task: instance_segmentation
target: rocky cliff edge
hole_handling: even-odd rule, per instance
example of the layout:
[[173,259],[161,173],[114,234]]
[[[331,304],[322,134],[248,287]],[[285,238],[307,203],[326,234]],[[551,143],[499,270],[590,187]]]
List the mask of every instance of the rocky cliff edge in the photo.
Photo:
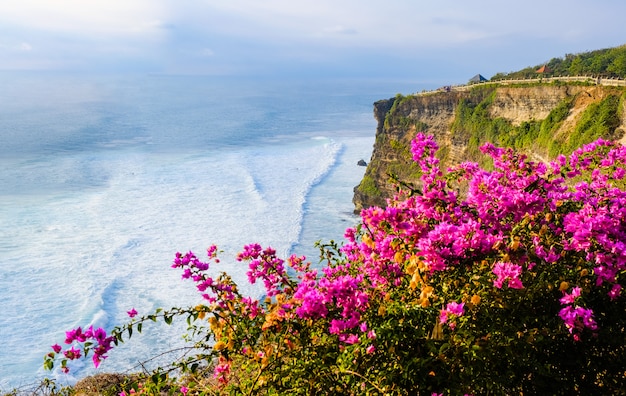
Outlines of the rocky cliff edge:
[[585,144],[600,137],[623,141],[626,128],[626,88],[601,86],[589,84],[572,85],[552,84],[539,84],[530,86],[505,86],[489,85],[461,90],[444,90],[406,96],[401,95],[374,103],[374,116],[378,123],[372,155],[361,183],[355,187],[353,200],[356,212],[368,206],[386,206],[386,202],[397,190],[398,180],[410,184],[417,184],[419,177],[419,170],[411,160],[410,142],[419,131],[434,135],[440,147],[438,154],[444,168],[465,161],[480,161],[477,147],[489,141],[499,146],[512,146],[524,151],[537,160],[547,160],[559,153],[566,152],[574,144]]

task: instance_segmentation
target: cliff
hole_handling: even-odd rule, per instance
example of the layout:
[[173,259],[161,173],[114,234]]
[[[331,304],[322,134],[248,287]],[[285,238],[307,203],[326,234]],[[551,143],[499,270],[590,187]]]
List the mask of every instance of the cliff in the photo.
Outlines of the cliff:
[[503,147],[514,147],[527,153],[537,160],[547,160],[561,153],[566,154],[583,144],[593,141],[600,137],[615,140],[623,140],[626,129],[626,88],[585,84],[554,84],[531,84],[513,86],[486,84],[405,96],[401,95],[374,103],[374,116],[378,123],[372,156],[363,179],[354,191],[355,212],[370,206],[385,206],[387,201],[397,190],[397,180],[413,186],[418,182],[420,172],[411,159],[410,144],[416,133],[421,131],[434,135],[440,146],[438,154],[444,168],[468,160],[484,163],[478,147],[488,141]]

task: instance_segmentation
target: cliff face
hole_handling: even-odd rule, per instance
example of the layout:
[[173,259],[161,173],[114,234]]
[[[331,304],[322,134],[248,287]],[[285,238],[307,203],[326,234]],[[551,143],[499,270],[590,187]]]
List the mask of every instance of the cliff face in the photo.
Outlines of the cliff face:
[[513,88],[503,87],[496,90],[493,104],[489,111],[492,117],[501,117],[513,123],[518,125],[523,121],[534,119],[545,119],[551,111],[566,97],[575,95],[580,92],[583,87],[579,86],[534,86],[536,87],[518,88]]
[[[626,128],[626,89],[591,85],[536,85],[532,86],[496,86],[437,92],[392,98],[374,103],[374,116],[378,123],[372,156],[362,181],[354,190],[355,212],[370,206],[385,206],[387,201],[397,190],[397,180],[414,186],[419,178],[419,170],[412,161],[410,151],[410,142],[419,131],[434,135],[440,147],[438,155],[444,168],[467,160],[479,161],[477,147],[488,141],[500,146],[513,146],[526,152],[537,160],[545,160],[559,153],[567,151],[570,144],[584,144],[601,137],[616,140],[624,139]],[[598,121],[599,127],[588,120],[608,116]]]

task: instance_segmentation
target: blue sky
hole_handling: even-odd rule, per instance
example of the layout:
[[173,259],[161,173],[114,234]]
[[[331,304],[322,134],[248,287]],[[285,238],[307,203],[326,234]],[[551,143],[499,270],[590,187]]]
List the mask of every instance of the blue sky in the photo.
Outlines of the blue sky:
[[83,72],[144,72],[157,73],[261,76],[265,75],[408,78],[445,83],[464,82],[478,72],[489,78],[495,73],[511,71],[539,64],[554,57],[626,44],[626,2],[619,0],[572,1],[528,0],[522,2],[446,0],[305,0],[1,0],[0,5],[0,70],[57,70]]

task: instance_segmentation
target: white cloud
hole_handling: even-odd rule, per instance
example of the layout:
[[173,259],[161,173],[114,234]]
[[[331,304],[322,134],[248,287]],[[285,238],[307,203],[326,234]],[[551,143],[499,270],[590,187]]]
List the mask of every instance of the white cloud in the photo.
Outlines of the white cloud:
[[340,25],[336,25],[336,26],[324,28],[322,31],[324,34],[339,35],[350,35],[357,34],[357,32],[355,29],[347,27]]
[[0,50],[10,51],[15,52],[29,52],[33,50],[33,46],[29,43],[27,42],[15,43],[17,42],[12,43],[0,42]]
[[59,64],[100,64],[102,59],[168,68],[172,65],[228,69],[230,65],[234,71],[244,63],[246,68],[255,67],[257,63],[281,62],[281,66],[292,60],[302,65],[309,61],[333,66],[345,59],[383,59],[391,53],[413,61],[443,59],[454,61],[457,50],[465,51],[465,57],[480,52],[481,56],[491,53],[500,58],[509,58],[525,49],[533,56],[556,55],[622,44],[626,33],[621,17],[626,10],[626,3],[613,0],[597,0],[592,6],[583,0],[527,1],[516,6],[513,11],[498,0],[465,1],[459,0],[440,0],[433,2],[406,0],[388,0],[384,2],[368,0],[26,0],[0,0],[0,24],[2,28],[0,69],[31,60],[36,65]]
[[202,57],[211,57],[215,55],[215,52],[209,48],[203,48],[199,51],[199,55]]
[[159,1],[139,0],[126,1],[112,0],[53,0],[1,0],[0,5],[0,21],[2,25],[23,28],[21,29],[88,35],[122,35],[135,32],[142,33],[151,33],[160,27],[153,22],[158,20],[163,11]]

